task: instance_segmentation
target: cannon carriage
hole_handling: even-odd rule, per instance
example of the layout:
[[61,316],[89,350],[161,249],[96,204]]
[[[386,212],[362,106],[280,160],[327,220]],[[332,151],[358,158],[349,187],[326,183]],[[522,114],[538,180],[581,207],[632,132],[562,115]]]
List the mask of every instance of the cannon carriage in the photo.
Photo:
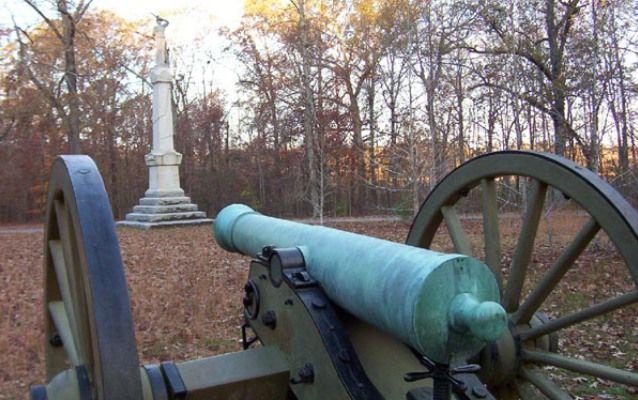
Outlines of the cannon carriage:
[[[527,152],[498,152],[472,159],[445,177],[428,196],[412,225],[405,245],[336,230],[266,217],[241,204],[224,208],[215,220],[215,238],[224,249],[252,257],[243,300],[245,323],[241,332],[244,351],[184,362],[164,362],[158,365],[139,365],[123,267],[109,203],[99,172],[88,156],[62,156],[54,163],[49,189],[45,235],[45,340],[47,384],[31,386],[31,399],[155,399],[408,399],[412,400],[572,398],[569,392],[551,380],[542,366],[550,366],[638,388],[638,373],[625,366],[607,365],[563,355],[559,340],[563,329],[638,302],[638,213],[609,185],[594,174],[558,156]],[[630,291],[553,320],[539,310],[596,234],[603,230],[614,244],[632,280]],[[547,193],[558,193],[580,205],[589,218],[534,288],[525,296],[525,282]],[[503,176],[529,177],[532,184],[519,236],[509,266],[503,265],[495,183]],[[472,256],[473,249],[454,206],[473,190],[479,191],[484,253],[481,260]],[[446,254],[429,250],[443,223],[452,238],[455,254]]]

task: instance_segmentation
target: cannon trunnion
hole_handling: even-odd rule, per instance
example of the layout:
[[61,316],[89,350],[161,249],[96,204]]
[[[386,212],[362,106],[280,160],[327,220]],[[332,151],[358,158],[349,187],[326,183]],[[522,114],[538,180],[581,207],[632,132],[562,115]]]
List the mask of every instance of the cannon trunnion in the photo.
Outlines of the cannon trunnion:
[[[55,161],[50,183],[45,234],[45,349],[47,384],[31,386],[32,400],[199,399],[396,399],[419,400],[476,399],[571,399],[572,395],[547,375],[546,365],[555,373],[563,371],[600,378],[634,391],[638,390],[638,372],[564,355],[559,340],[563,329],[638,303],[638,214],[620,195],[599,177],[560,157],[530,152],[499,152],[476,158],[453,171],[432,191],[413,222],[406,246],[346,232],[265,217],[242,205],[229,206],[216,217],[216,238],[225,249],[252,256],[243,299],[245,323],[240,331],[244,351],[184,362],[169,362],[139,366],[124,273],[107,194],[96,166],[87,156],[63,156]],[[629,290],[562,316],[543,314],[541,306],[573,267],[574,262],[600,230],[614,243],[629,277]],[[545,199],[560,194],[582,208],[589,218],[534,286],[528,287],[528,271]],[[510,260],[502,256],[496,188],[503,177],[512,177],[528,179],[530,189],[520,233]],[[479,260],[471,257],[478,249],[471,244],[457,213],[457,203],[472,196],[479,201],[483,241]],[[443,254],[428,250],[445,224],[456,254]]]

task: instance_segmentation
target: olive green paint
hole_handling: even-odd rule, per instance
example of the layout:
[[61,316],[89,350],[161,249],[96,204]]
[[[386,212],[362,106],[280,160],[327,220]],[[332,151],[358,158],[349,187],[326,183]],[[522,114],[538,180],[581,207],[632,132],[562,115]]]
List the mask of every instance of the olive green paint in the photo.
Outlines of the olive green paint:
[[432,387],[431,378],[412,382],[405,382],[404,375],[411,372],[423,371],[424,367],[405,344],[398,340],[393,336],[380,330],[361,320],[348,315],[340,317],[366,374],[385,399],[405,399],[407,391],[420,387]]
[[266,346],[201,359],[188,361],[176,364],[188,394],[186,399],[193,400],[260,399],[285,399],[288,391],[289,371],[287,362],[282,352],[272,346]]
[[[288,364],[291,379],[298,377],[298,371],[307,363],[312,364],[315,372],[315,381],[311,384],[303,384],[289,385],[297,399],[309,400],[342,399],[349,399],[348,391],[342,383],[327,351],[321,336],[312,318],[304,305],[295,292],[284,282],[276,288],[267,277],[269,272],[263,264],[256,262],[251,262],[249,277],[256,285],[260,294],[259,311],[255,318],[247,321],[252,329],[259,338],[261,343],[268,347],[276,347],[284,356]],[[263,323],[262,316],[269,311],[274,312],[277,320],[276,328],[272,329]]]
[[[457,295],[465,293],[479,303],[499,301],[499,288],[489,268],[478,260],[458,254],[445,254],[329,228],[307,225],[264,216],[243,205],[236,204],[224,208],[216,217],[214,229],[216,240],[224,249],[254,256],[266,245],[281,247],[299,247],[303,253],[309,273],[318,280],[330,298],[352,314],[393,335],[436,361],[448,362],[451,357],[467,357],[477,352],[489,341],[503,332],[506,326],[506,313],[497,303],[480,308],[471,302],[472,310],[464,310],[465,302],[451,311],[450,306]],[[481,329],[472,329],[472,325],[478,321],[486,326]],[[452,320],[464,321],[453,327]]]
[[53,400],[80,400],[79,384],[75,369],[71,368],[63,371],[54,376],[46,386],[47,398]]

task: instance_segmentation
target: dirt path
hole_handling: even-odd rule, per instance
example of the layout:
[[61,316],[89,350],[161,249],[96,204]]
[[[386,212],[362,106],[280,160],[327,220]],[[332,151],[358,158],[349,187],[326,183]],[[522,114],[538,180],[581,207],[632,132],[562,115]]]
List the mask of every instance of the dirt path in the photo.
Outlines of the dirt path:
[[26,225],[22,226],[0,226],[0,235],[7,234],[39,233],[43,232],[43,227],[40,225]]
[[[365,216],[361,217],[346,217],[324,218],[324,224],[345,223],[368,223],[391,222],[400,222],[402,219],[396,216]],[[43,228],[41,224],[29,224],[27,225],[5,225],[7,226],[0,225],[0,235],[20,234],[43,233]],[[294,219],[294,221],[312,224],[318,224],[320,220],[311,218],[302,218],[300,219]]]
[[[393,216],[375,215],[373,216],[345,217],[331,217],[323,219],[323,224],[328,224],[328,225],[345,223],[366,224],[384,223],[409,222],[398,216]],[[43,228],[41,224],[30,224],[26,225],[0,225],[0,235],[25,234],[34,234],[43,232]],[[320,224],[319,219],[315,218],[300,218],[298,219],[292,219],[293,221],[310,224]],[[482,218],[482,215],[476,214],[467,214],[459,216],[463,220],[477,220]],[[507,215],[506,218],[513,216]]]

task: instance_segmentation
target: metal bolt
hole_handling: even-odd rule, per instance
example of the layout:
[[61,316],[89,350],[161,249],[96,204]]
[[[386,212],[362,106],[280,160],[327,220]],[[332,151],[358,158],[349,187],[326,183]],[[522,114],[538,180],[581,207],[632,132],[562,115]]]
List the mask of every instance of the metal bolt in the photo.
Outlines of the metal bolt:
[[345,350],[340,351],[338,356],[340,361],[347,364],[348,362],[349,364],[351,360],[350,355],[347,350],[343,349]]
[[275,312],[271,310],[265,313],[262,317],[262,323],[266,326],[274,330],[276,327],[277,318]]
[[308,383],[314,383],[314,366],[310,363],[306,363],[298,372],[298,378],[291,378],[290,381],[291,384]]
[[272,247],[274,246],[264,246],[262,249],[262,256],[265,258],[270,259],[271,256],[274,248]]
[[312,300],[312,306],[319,309],[323,309],[326,308],[326,303],[324,300],[319,298],[316,298]]
[[308,282],[310,281],[310,277],[308,273],[305,271],[298,271],[300,272],[295,272],[293,275],[294,279],[300,282]]
[[54,347],[59,347],[63,346],[63,342],[61,337],[58,333],[54,333],[49,340],[49,343]]

